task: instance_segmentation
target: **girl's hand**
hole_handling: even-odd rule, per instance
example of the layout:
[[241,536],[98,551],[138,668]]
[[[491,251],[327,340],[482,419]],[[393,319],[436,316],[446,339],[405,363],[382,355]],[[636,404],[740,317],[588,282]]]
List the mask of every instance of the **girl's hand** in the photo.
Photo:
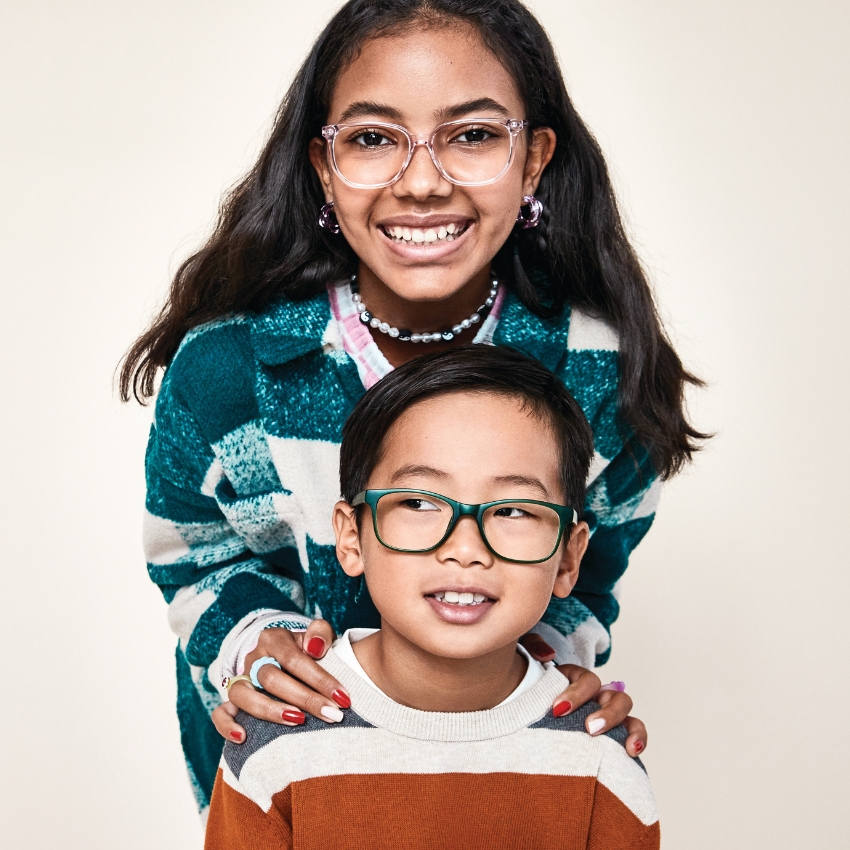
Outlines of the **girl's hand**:
[[[596,673],[576,665],[567,664],[556,667],[570,682],[570,686],[553,702],[553,715],[564,716],[591,700],[598,702],[602,708],[586,717],[585,727],[590,735],[597,735],[620,724],[624,725],[628,733],[625,750],[634,758],[644,751],[647,745],[647,733],[645,725],[638,719],[628,715],[634,703],[626,693],[613,690],[600,690],[601,682]],[[552,661],[557,653],[537,635],[532,633],[524,636],[521,640],[522,645],[533,657],[542,662]]]
[[242,743],[245,739],[245,731],[234,719],[240,709],[256,718],[290,726],[304,724],[306,712],[328,723],[338,722],[343,716],[340,709],[350,707],[350,698],[341,684],[313,660],[323,658],[334,639],[333,629],[326,620],[314,620],[304,632],[293,632],[280,628],[268,629],[262,632],[256,648],[245,659],[246,675],[256,660],[268,656],[276,659],[281,666],[281,671],[269,663],[261,668],[256,676],[265,691],[284,701],[277,701],[243,681],[236,682],[229,690],[229,700],[213,710],[212,719],[219,734],[231,741]]

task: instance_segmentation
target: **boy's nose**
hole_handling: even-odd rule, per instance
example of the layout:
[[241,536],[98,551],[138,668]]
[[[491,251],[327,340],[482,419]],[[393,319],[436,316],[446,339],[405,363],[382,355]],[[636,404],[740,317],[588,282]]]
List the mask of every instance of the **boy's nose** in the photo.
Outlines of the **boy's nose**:
[[493,556],[481,536],[477,522],[473,516],[462,516],[456,524],[450,536],[442,545],[436,553],[441,560],[454,560],[462,566],[469,566],[477,564],[489,567],[493,562]]

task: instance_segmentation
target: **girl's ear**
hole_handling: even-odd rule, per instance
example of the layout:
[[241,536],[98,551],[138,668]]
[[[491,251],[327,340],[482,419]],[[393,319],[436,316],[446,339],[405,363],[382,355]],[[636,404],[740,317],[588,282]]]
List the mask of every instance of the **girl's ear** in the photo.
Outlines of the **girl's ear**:
[[324,189],[326,202],[333,202],[333,195],[331,189],[331,174],[327,158],[327,145],[325,141],[317,138],[312,138],[309,144],[308,151],[309,158],[312,165],[316,171]]
[[364,571],[360,541],[360,537],[356,519],[355,510],[345,500],[335,503],[332,520],[336,538],[336,552],[338,560],[343,570],[348,576],[355,577],[361,575]]
[[564,547],[562,556],[552,593],[555,597],[564,598],[569,595],[578,578],[580,563],[589,543],[589,528],[587,523],[582,521],[571,528],[569,539]]
[[543,172],[554,154],[556,143],[556,134],[551,128],[541,127],[531,131],[528,154],[526,160],[524,174],[523,193],[527,195],[533,195],[538,186]]

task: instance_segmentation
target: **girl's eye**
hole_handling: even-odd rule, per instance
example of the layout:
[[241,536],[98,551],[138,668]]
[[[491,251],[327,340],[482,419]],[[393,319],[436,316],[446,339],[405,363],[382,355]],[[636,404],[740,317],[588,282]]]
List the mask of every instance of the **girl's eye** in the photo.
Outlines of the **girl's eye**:
[[468,144],[479,144],[490,139],[492,135],[487,129],[479,127],[472,127],[464,130],[453,138],[453,141]]
[[424,499],[411,498],[404,501],[403,504],[407,507],[417,512],[432,511],[439,511],[439,508],[431,502]]
[[364,147],[377,147],[393,143],[392,140],[376,130],[367,130],[361,132],[354,137],[352,141],[357,144]]

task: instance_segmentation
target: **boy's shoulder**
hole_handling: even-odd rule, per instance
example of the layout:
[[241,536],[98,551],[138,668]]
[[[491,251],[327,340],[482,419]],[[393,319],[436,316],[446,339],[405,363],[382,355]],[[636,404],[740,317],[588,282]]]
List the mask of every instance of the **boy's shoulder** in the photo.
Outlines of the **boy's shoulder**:
[[[566,717],[554,718],[550,706],[566,685],[566,679],[554,668],[527,691],[491,710],[465,713],[423,712],[395,703],[350,668],[331,650],[320,663],[347,689],[353,701],[341,722],[330,724],[309,716],[302,726],[287,727],[239,714],[236,719],[247,731],[243,745],[225,744],[219,782],[266,812],[276,809],[295,819],[290,804],[297,792],[301,807],[310,808],[311,822],[300,827],[311,831],[352,818],[382,823],[388,828],[425,828],[449,803],[465,811],[486,801],[499,816],[491,825],[495,841],[481,846],[500,846],[498,838],[533,824],[551,838],[550,830],[575,832],[580,811],[587,817],[601,799],[605,817],[620,828],[640,835],[657,828],[657,812],[644,768],[624,751],[626,732],[621,726],[595,737],[585,732],[584,721],[599,706],[591,702]],[[573,800],[572,814],[553,810],[545,801],[566,796]],[[401,840],[393,846],[421,846]],[[541,846],[537,836],[525,846]],[[404,817],[398,817],[403,797]],[[330,794],[335,806],[326,805]]]
[[[550,710],[554,700],[569,684],[555,667],[548,669],[536,684],[508,703],[486,711],[456,713],[424,712],[396,703],[365,680],[332,649],[319,663],[345,687],[352,699],[352,707],[344,712],[342,722],[329,723],[308,715],[302,725],[288,726],[261,720],[241,712],[236,720],[246,731],[246,741],[240,745],[226,743],[223,760],[237,779],[251,760],[252,773],[268,760],[280,764],[272,753],[297,752],[300,758],[325,760],[325,765],[314,764],[314,769],[335,772],[358,760],[368,763],[380,751],[387,768],[397,747],[404,763],[417,748],[434,752],[442,745],[447,751],[457,747],[469,753],[477,752],[486,762],[486,751],[501,752],[498,758],[534,766],[536,757],[527,749],[534,738],[546,738],[546,745],[533,748],[543,760],[537,766],[543,771],[553,768],[542,763],[562,759],[561,751],[572,750],[584,766],[620,751],[626,760],[644,769],[639,760],[632,760],[625,752],[627,731],[620,725],[596,737],[587,734],[584,721],[601,706],[591,700],[565,717],[555,717]],[[561,765],[569,771],[570,758]]]

